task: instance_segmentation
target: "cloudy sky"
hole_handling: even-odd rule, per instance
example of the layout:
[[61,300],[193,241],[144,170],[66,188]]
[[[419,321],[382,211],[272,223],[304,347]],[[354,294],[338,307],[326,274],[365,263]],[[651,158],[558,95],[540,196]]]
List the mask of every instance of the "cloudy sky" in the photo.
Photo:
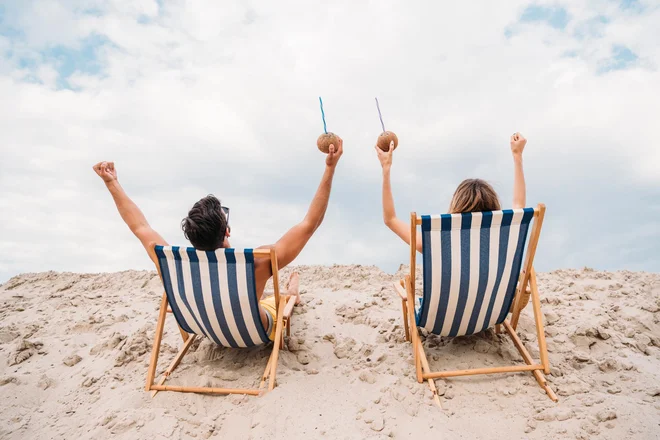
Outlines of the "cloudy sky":
[[660,145],[657,124],[660,113],[660,3],[656,0],[491,1],[446,3],[410,0],[350,0],[329,2],[218,0],[0,0],[0,283],[19,273],[39,271],[106,271],[152,267],[145,253],[121,220],[104,185],[90,167],[100,160],[114,160],[123,187],[142,209],[151,224],[172,244],[187,244],[178,226],[193,202],[211,192],[230,207],[234,247],[252,247],[273,242],[304,215],[324,167],[324,157],[314,146],[322,127],[317,96],[324,98],[328,129],[343,136],[345,151],[337,171],[330,206],[323,226],[296,262],[302,264],[362,263],[392,271],[407,259],[407,247],[381,223],[380,168],[373,147],[380,128],[373,97],[378,96],[387,128],[397,132],[401,143],[394,156],[393,185],[398,214],[445,212],[456,184],[466,177],[482,177],[495,185],[505,205],[510,204],[513,178],[508,136],[518,130],[530,140],[524,153],[529,206],[543,201],[549,207],[535,266],[540,270],[574,267],[660,271]]

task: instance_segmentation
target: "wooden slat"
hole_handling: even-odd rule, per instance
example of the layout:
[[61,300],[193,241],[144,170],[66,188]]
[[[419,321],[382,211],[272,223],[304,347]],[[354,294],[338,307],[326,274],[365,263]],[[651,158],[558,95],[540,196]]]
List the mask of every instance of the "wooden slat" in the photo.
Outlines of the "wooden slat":
[[179,330],[181,336],[184,343],[187,341],[190,336],[187,332],[185,332],[180,326],[179,327],[177,322],[177,326]]
[[[439,398],[437,389],[435,383],[433,379],[429,378],[428,381],[429,386],[433,394],[433,399],[440,408],[442,408]],[[425,353],[421,344],[418,347],[421,360],[423,368],[427,373],[431,372]]]
[[276,373],[281,339],[283,330],[283,312],[285,304],[281,303],[277,313],[276,320],[276,331],[275,336],[273,342],[273,352],[271,356],[273,357],[271,368],[270,378],[268,390],[271,391],[274,389],[276,377]]
[[[167,378],[167,376],[163,375],[157,385],[161,386],[162,385],[164,384]],[[160,391],[156,390],[152,390],[151,393],[151,397],[154,398],[157,394]]]
[[516,347],[522,356],[524,361],[529,365],[533,364],[533,360],[531,356],[527,350],[518,336],[516,332],[512,327],[509,322],[505,320],[503,324],[513,341]]
[[271,249],[253,249],[253,255],[258,258],[263,258],[270,257],[271,253]]
[[[559,400],[557,396],[551,388],[550,388],[547,384],[543,387],[546,392],[546,393],[551,400],[556,403]],[[543,374],[539,371],[534,371],[536,377],[536,374],[542,375]]]
[[423,375],[424,379],[433,378],[440,378],[472,375],[489,374],[513,372],[519,372],[537,370],[542,370],[543,366],[539,364],[535,364],[531,365],[525,365],[501,367],[481,368],[465,370],[460,370],[437,372],[428,373]]
[[404,326],[405,337],[406,341],[411,341],[409,321],[408,320],[408,314],[406,300],[407,302],[407,293],[405,289],[406,282],[405,278],[397,282],[393,283],[395,290],[401,298],[402,304],[402,310]]
[[410,231],[410,274],[406,284],[408,284],[407,297],[411,299],[408,303],[408,318],[411,322],[413,350],[415,361],[417,379],[420,383],[423,381],[421,360],[416,348],[420,343],[419,335],[414,318],[414,303],[416,267],[416,255],[417,251],[416,247],[417,231],[417,216],[415,212],[411,212]]
[[402,312],[403,316],[404,328],[405,337],[406,341],[410,341],[410,331],[409,326],[407,309],[407,305],[406,301],[402,300],[401,302],[402,306]]
[[279,282],[279,273],[278,262],[276,254],[275,249],[271,248],[269,251],[271,260],[271,267],[273,282],[274,293],[276,305],[276,310],[279,310],[280,297]]
[[421,339],[418,332],[416,326],[412,334],[416,335],[413,338],[413,349],[415,356],[416,374],[417,382],[422,383],[424,379],[423,371],[422,367],[421,358],[419,354],[419,350],[421,346]]
[[418,352],[418,347],[421,343],[418,329],[415,320],[414,305],[413,307],[414,300],[412,299],[414,294],[411,285],[410,275],[406,279],[408,300],[405,302],[408,310],[407,317],[410,323],[409,325],[411,340],[413,348],[413,352],[415,361],[416,377],[419,383],[423,382],[421,359]]
[[208,394],[239,394],[252,395],[256,396],[260,394],[260,390],[250,389],[228,389],[222,388],[200,387],[190,387],[167,385],[153,385],[151,389],[159,391],[171,391],[195,393]]
[[160,347],[162,339],[167,307],[167,297],[165,293],[163,293],[160,306],[158,319],[150,361],[147,374],[145,390],[148,391],[152,388],[156,370]]
[[538,204],[535,210],[535,218],[531,233],[523,266],[523,270],[521,273],[515,297],[511,325],[515,331],[517,327],[520,313],[519,307],[523,291],[526,287],[529,280],[529,276],[533,266],[533,262],[544,218],[546,208],[544,204]]
[[[511,337],[513,341],[520,353],[526,363],[530,365],[533,363],[533,359],[520,340],[515,331],[506,319],[503,323],[505,328]],[[535,370],[533,374],[538,383],[546,392],[550,399],[556,402],[559,400],[553,391],[547,384],[547,382],[541,371]]]
[[532,269],[530,279],[531,291],[533,308],[537,332],[537,337],[539,345],[539,351],[541,362],[544,366],[544,373],[549,375],[549,362],[546,342],[544,329],[543,318],[540,307],[540,298],[536,276],[534,269]]
[[414,295],[415,284],[416,268],[416,251],[417,253],[416,245],[417,231],[416,222],[417,216],[415,212],[412,212],[411,215],[410,248],[410,277],[411,283],[413,290]]
[[[284,317],[290,317],[293,311],[294,305],[295,307],[296,296],[294,295],[290,295],[284,309],[283,314]],[[286,298],[286,296],[283,297]]]
[[270,374],[272,369],[271,370],[271,365],[273,358],[273,354],[271,351],[271,356],[269,356],[268,362],[265,370],[262,376],[262,379],[260,383],[259,389],[263,389],[264,385]]
[[170,375],[174,370],[180,363],[183,357],[186,353],[196,338],[197,335],[192,335],[185,343],[166,371],[166,375]]
[[406,301],[407,297],[407,294],[404,288],[401,284],[401,281],[397,282],[394,282],[393,285],[395,289],[395,290],[399,295],[403,301]]

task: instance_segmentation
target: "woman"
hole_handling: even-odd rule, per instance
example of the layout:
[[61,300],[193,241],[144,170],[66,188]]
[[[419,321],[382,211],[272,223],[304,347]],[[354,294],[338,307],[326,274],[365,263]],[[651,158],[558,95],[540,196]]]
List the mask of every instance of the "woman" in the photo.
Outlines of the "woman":
[[[449,213],[492,211],[501,209],[498,195],[490,184],[480,179],[466,179],[458,185],[449,206]],[[383,204],[383,219],[386,225],[406,243],[410,245],[410,222],[397,218],[391,189],[390,174],[394,146],[392,141],[389,151],[385,152],[377,146],[375,148],[382,166],[383,174],[382,200]],[[514,164],[513,208],[524,208],[526,203],[526,192],[522,162],[522,154],[527,141],[521,134],[516,132],[510,137],[510,143]],[[416,239],[417,251],[422,253],[422,240],[421,233],[418,229]]]

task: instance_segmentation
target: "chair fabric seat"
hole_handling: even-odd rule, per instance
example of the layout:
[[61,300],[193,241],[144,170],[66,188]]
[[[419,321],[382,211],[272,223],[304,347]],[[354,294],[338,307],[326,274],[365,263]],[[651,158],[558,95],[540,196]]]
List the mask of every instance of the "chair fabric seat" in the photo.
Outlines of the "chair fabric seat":
[[444,336],[459,336],[477,333],[504,321],[511,306],[517,286],[529,225],[534,216],[534,208],[455,214],[422,215],[423,273],[423,295],[416,309],[416,323],[431,333]]
[[175,246],[154,246],[165,291],[174,316],[180,327],[188,333],[207,336],[217,344],[226,347],[247,347],[269,343],[268,336],[260,318],[259,305],[255,284],[254,265],[254,257],[252,249],[237,250],[233,249],[219,249],[215,251],[205,251]]

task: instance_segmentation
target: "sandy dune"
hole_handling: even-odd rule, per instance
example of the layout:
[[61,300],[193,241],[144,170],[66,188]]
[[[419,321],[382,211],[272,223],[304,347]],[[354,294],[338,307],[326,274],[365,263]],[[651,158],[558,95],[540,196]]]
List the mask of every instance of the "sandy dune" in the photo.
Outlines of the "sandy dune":
[[[538,275],[552,367],[549,382],[560,398],[558,405],[548,400],[529,373],[438,380],[443,410],[434,405],[427,385],[416,383],[410,345],[404,342],[399,301],[389,285],[398,277],[368,266],[299,267],[305,305],[296,308],[288,349],[281,353],[276,390],[261,397],[159,393],[153,400],[143,387],[162,288],[155,272],[138,271],[104,274],[43,273],[18,275],[0,287],[0,409],[0,438],[14,439],[161,438],[285,439],[307,438],[350,439],[375,438],[557,438],[660,439],[660,274],[582,270],[563,270]],[[204,340],[193,348],[172,378],[170,384],[253,386],[266,365],[268,349],[225,350]],[[502,365],[520,357],[509,339],[491,332],[453,339],[426,337],[430,365],[438,369]],[[169,315],[159,371],[164,369],[181,342],[173,319]],[[538,353],[530,306],[521,317],[520,334],[534,356]],[[292,270],[282,270],[282,280]]]

